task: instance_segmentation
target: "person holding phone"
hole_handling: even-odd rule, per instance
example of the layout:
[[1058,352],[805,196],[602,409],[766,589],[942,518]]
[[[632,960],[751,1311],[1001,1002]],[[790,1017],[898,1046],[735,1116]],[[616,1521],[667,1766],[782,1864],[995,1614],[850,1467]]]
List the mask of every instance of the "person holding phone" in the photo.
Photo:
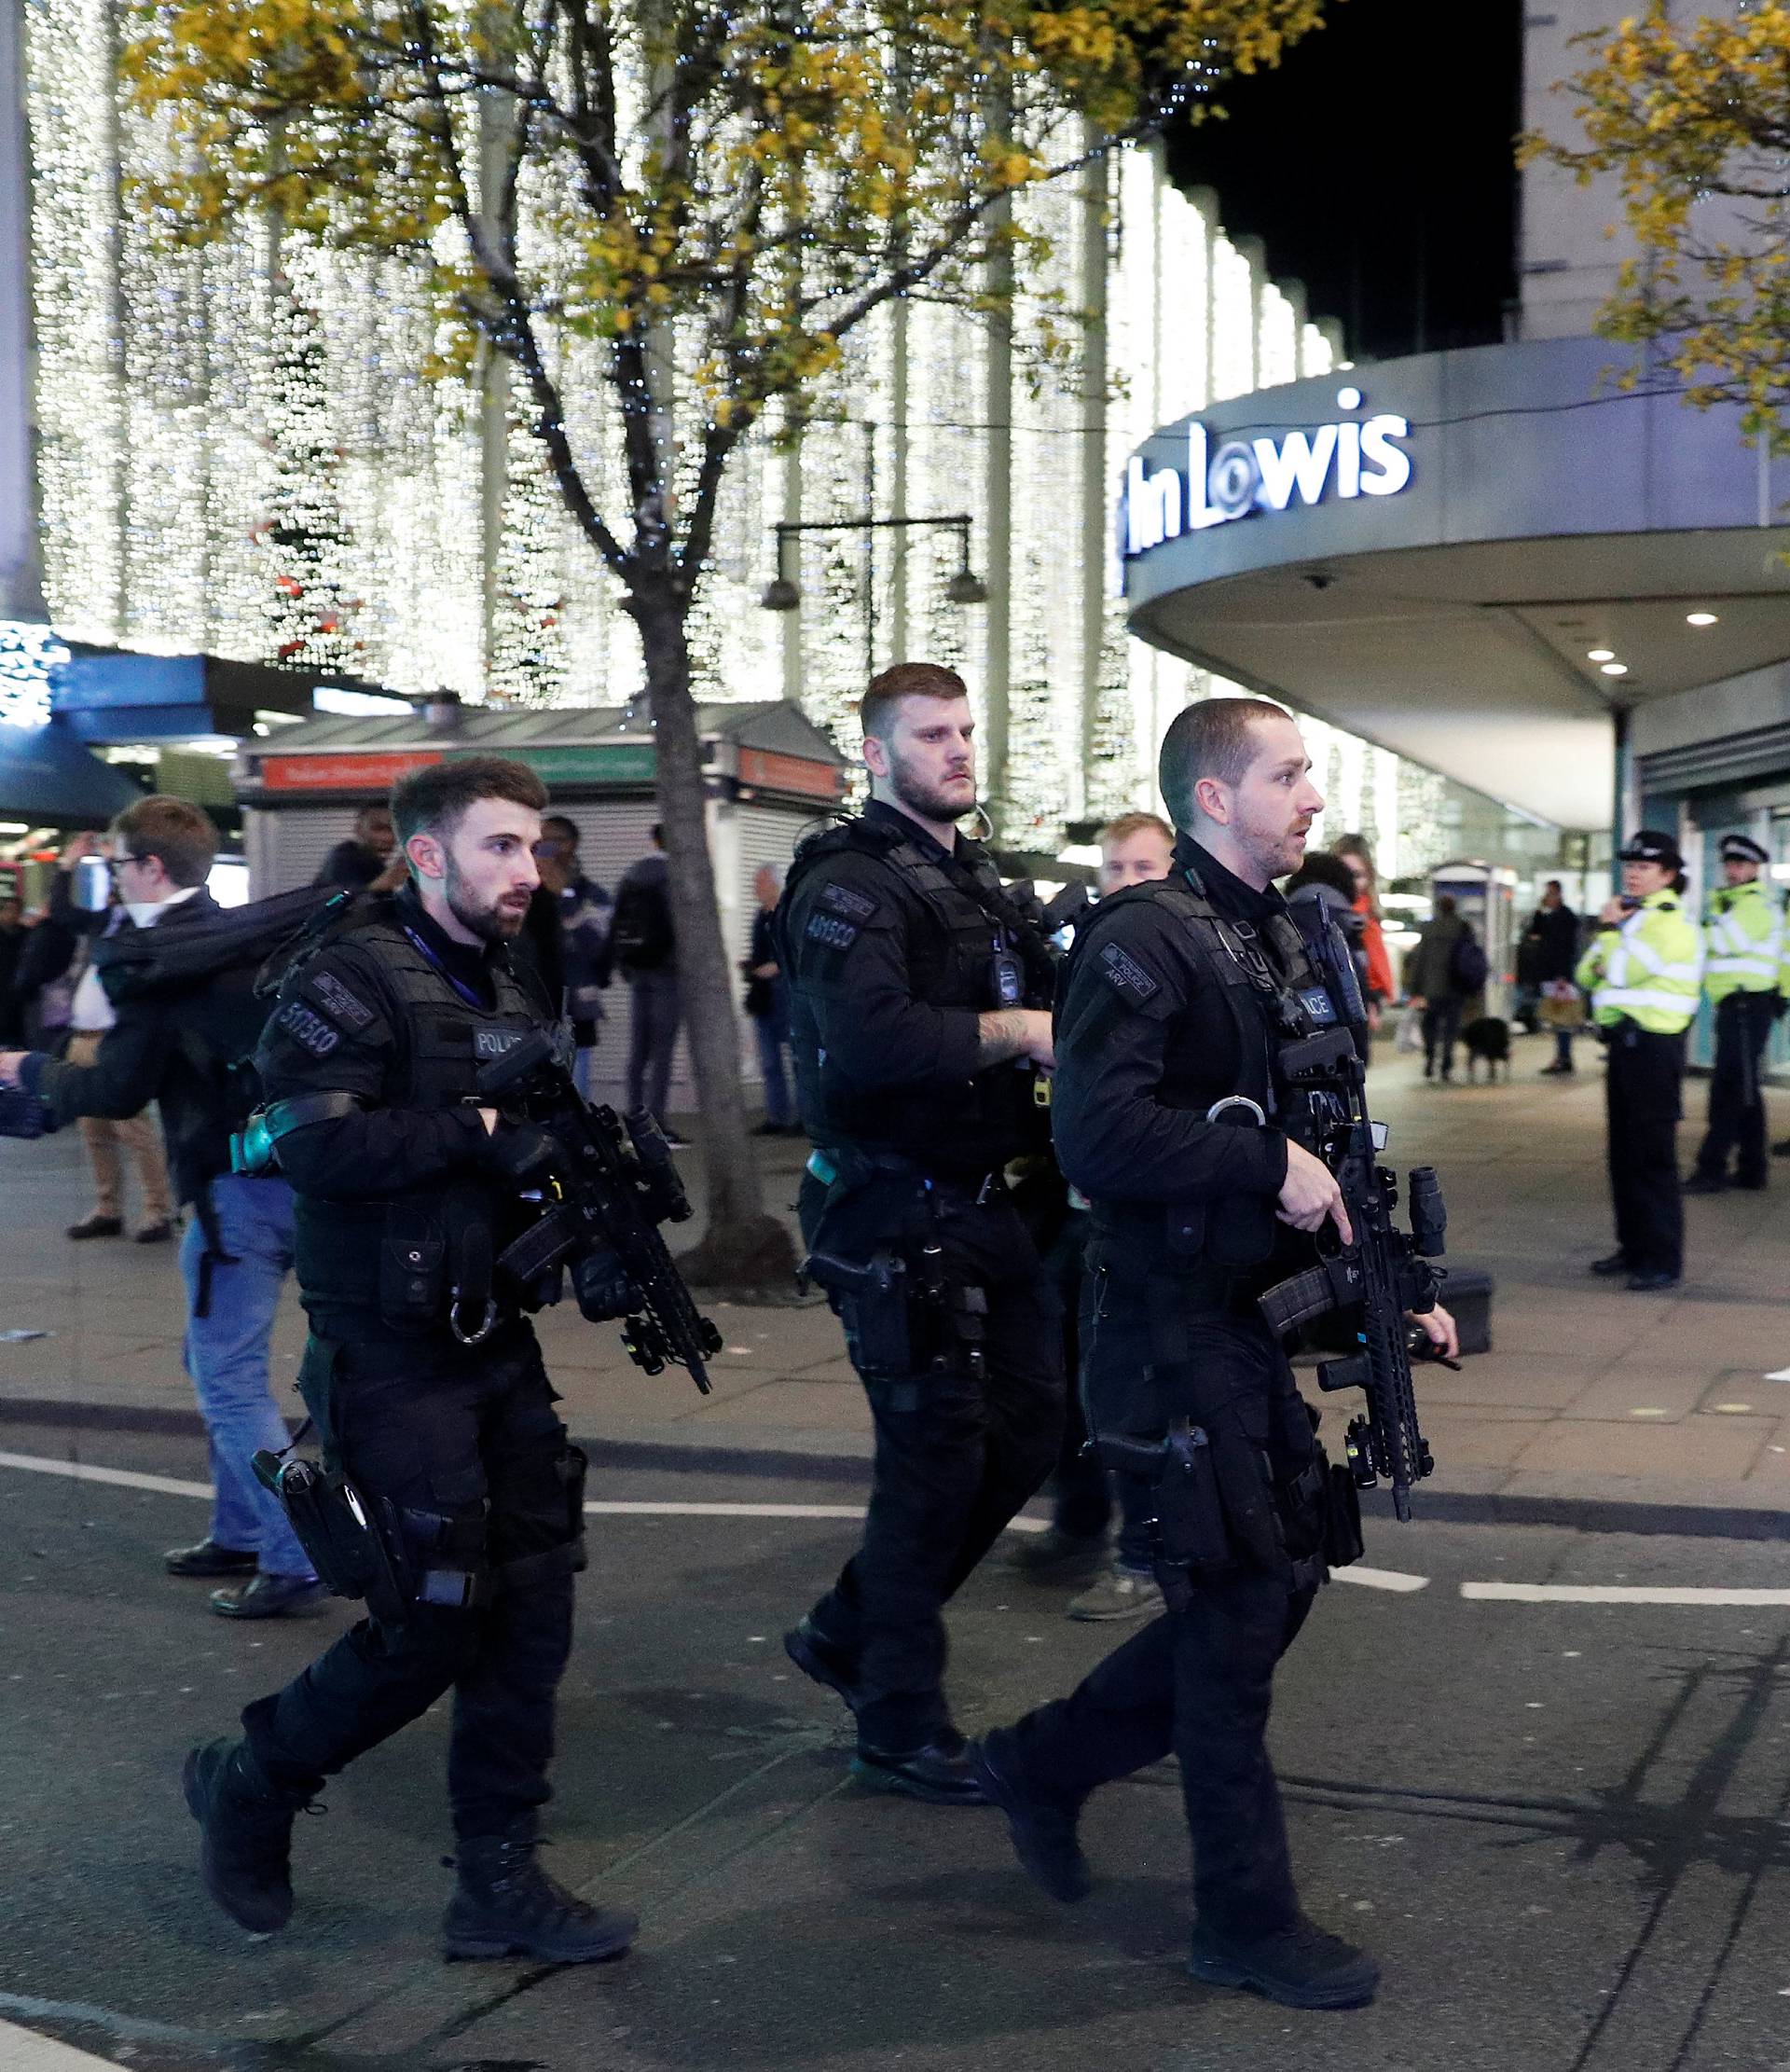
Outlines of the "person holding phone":
[[1606,1084],[1607,1157],[1618,1244],[1616,1251],[1591,1264],[1592,1274],[1621,1278],[1631,1292],[1658,1292],[1677,1284],[1683,1272],[1683,1217],[1675,1131],[1681,1116],[1686,1033],[1699,1008],[1704,963],[1702,936],[1683,905],[1683,859],[1670,836],[1642,829],[1618,851],[1625,891],[1606,903],[1599,915],[1599,932],[1578,963],[1575,981],[1591,996],[1592,1020],[1604,1030],[1608,1055]]

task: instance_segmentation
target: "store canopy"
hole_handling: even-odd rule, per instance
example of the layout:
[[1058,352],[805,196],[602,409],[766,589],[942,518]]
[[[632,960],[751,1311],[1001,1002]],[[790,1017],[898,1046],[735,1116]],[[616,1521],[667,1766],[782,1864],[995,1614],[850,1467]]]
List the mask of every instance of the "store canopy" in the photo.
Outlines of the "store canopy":
[[104,828],[117,814],[144,795],[138,786],[120,771],[94,757],[63,723],[54,719],[37,728],[0,725],[0,814],[36,826]]
[[1790,658],[1789,464],[1762,470],[1731,408],[1692,411],[1674,392],[1623,389],[1613,367],[1622,350],[1598,339],[1526,341],[1366,366],[1217,405],[1154,434],[1130,465],[1121,528],[1131,630],[1146,640],[1565,827],[1610,824],[1617,712]]

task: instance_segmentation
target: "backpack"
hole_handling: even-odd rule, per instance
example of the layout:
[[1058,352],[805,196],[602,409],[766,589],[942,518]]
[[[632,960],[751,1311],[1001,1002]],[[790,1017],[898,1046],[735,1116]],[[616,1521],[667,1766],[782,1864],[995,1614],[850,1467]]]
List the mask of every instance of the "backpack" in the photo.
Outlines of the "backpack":
[[669,961],[675,948],[675,937],[665,884],[628,877],[618,890],[610,931],[609,948],[615,963],[626,973],[658,969]]
[[1456,940],[1451,956],[1449,981],[1453,990],[1465,996],[1475,994],[1485,986],[1489,974],[1489,963],[1483,948],[1469,929],[1465,929]]

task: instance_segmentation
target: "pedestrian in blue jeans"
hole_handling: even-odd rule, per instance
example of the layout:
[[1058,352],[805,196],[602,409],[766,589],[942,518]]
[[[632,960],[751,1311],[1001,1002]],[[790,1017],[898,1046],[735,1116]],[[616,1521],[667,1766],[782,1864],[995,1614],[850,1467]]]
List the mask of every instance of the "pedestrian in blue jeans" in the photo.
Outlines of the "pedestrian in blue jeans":
[[158,1100],[177,1197],[195,1211],[180,1248],[189,1309],[184,1353],[208,1437],[216,1496],[206,1539],[164,1556],[170,1574],[219,1582],[208,1601],[219,1616],[249,1620],[321,1612],[328,1598],[276,1501],[255,1480],[250,1461],[256,1449],[284,1450],[290,1437],[271,1390],[267,1362],[272,1324],[292,1255],[292,1195],[284,1181],[233,1173],[230,1139],[243,1126],[255,1091],[253,1073],[234,1069],[252,1054],[267,1016],[254,986],[260,964],[303,917],[287,910],[298,893],[227,915],[205,890],[218,837],[208,814],[188,801],[160,794],[136,801],[112,822],[110,864],[120,919],[96,947],[94,962],[116,1016],[90,1064],[73,1065],[38,1051],[0,1053],[0,1086],[19,1085],[38,1099],[52,1127],[83,1116],[126,1117]]
[[766,1111],[765,1118],[753,1133],[769,1136],[799,1134],[788,1067],[791,1035],[788,985],[778,966],[772,919],[781,892],[782,872],[768,863],[755,872],[754,891],[759,906],[754,914],[750,949],[743,966],[748,981],[744,1005],[756,1035]]
[[282,1291],[293,1264],[293,1194],[283,1179],[224,1174],[210,1182],[212,1220],[223,1254],[213,1254],[197,1218],[186,1229],[179,1256],[189,1302],[183,1357],[206,1430],[214,1490],[209,1539],[214,1547],[253,1552],[259,1574],[310,1582],[314,1574],[279,1501],[256,1478],[250,1464],[256,1450],[284,1451],[291,1436],[270,1391],[268,1370],[269,1339]]

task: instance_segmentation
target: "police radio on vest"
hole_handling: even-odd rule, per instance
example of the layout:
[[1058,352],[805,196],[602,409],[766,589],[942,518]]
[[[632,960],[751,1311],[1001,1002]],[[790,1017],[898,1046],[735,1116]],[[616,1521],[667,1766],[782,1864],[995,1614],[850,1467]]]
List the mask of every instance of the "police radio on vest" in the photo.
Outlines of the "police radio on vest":
[[[1184,464],[1153,469],[1135,455],[1128,463],[1123,502],[1125,554],[1133,557],[1180,535],[1266,511],[1284,511],[1296,501],[1313,506],[1329,495],[1342,500],[1398,494],[1412,480],[1411,460],[1399,443],[1411,435],[1405,417],[1386,412],[1360,420],[1346,418],[1305,431],[1226,440],[1213,449],[1206,426],[1196,421],[1189,423]],[[1346,386],[1336,394],[1339,409],[1352,411],[1363,407],[1362,392]]]

